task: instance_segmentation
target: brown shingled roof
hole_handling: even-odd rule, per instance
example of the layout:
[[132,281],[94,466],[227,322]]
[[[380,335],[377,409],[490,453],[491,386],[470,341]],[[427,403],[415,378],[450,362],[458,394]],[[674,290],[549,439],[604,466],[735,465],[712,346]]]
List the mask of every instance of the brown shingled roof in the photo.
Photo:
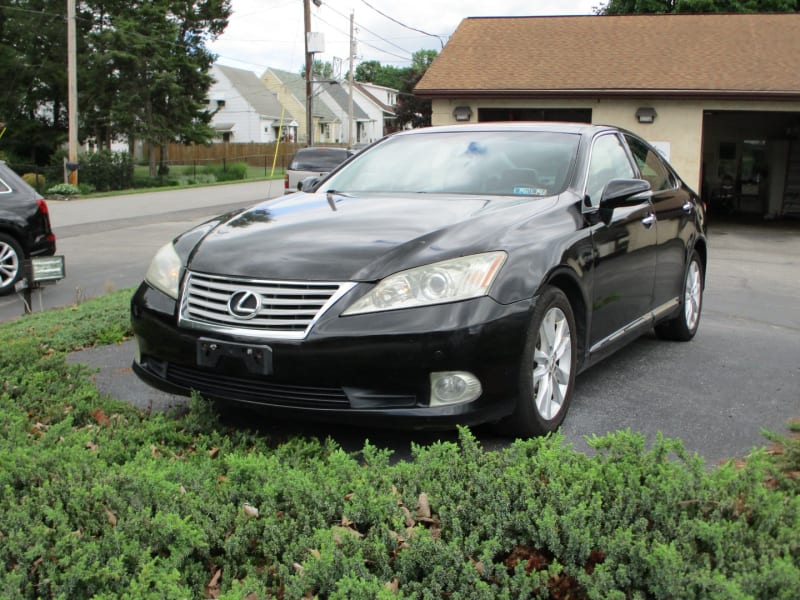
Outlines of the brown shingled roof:
[[800,96],[800,13],[786,14],[633,15],[619,16],[545,17],[496,17],[464,19],[414,90],[422,96],[509,96],[537,94],[573,95],[577,94],[610,95],[657,91],[666,95],[697,95]]

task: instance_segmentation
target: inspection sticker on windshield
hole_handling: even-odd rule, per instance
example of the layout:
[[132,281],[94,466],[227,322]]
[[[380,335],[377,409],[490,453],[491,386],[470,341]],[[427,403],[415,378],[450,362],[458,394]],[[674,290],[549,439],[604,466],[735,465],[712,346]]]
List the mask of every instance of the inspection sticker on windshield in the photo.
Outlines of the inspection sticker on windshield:
[[515,186],[513,189],[513,195],[541,196],[545,196],[547,194],[547,190],[544,188],[537,188],[529,187]]

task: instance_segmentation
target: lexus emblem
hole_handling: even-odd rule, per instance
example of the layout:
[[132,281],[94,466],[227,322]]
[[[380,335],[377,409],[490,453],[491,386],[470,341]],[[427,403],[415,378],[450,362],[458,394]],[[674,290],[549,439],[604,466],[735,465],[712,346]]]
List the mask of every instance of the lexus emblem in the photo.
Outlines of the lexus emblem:
[[238,319],[245,320],[251,319],[258,315],[262,306],[261,296],[252,291],[244,290],[233,292],[228,302],[228,312],[234,317]]

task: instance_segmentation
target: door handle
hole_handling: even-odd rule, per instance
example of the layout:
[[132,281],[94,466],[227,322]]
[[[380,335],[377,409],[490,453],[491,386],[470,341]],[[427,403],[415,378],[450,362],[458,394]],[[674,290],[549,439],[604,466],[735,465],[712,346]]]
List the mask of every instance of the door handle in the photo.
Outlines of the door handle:
[[652,226],[656,221],[656,217],[654,213],[649,213],[648,215],[644,217],[641,221],[644,226],[648,228],[652,227]]
[[693,207],[692,203],[690,201],[686,201],[684,205],[682,205],[682,210],[687,213],[691,212]]

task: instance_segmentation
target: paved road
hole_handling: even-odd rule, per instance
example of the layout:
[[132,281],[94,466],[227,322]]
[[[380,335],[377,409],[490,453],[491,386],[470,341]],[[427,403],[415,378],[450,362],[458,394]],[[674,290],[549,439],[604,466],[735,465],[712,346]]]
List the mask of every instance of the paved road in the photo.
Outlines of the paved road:
[[[710,465],[729,457],[744,457],[752,448],[765,445],[762,428],[781,432],[789,419],[800,417],[800,249],[800,226],[713,224],[710,231],[711,255],[703,316],[698,336],[689,344],[659,342],[650,334],[578,377],[574,403],[562,429],[568,441],[579,449],[588,449],[584,437],[629,428],[653,438],[659,431],[670,437],[681,437],[689,450],[704,456]],[[69,206],[54,206],[53,217],[72,274],[79,273],[83,259],[102,254],[102,264],[91,267],[95,278],[94,289],[101,293],[103,280],[112,288],[131,285],[140,279],[152,253],[171,236],[227,206],[244,205],[262,197],[280,194],[280,189],[265,193],[262,183],[192,191],[189,200],[157,196],[130,207],[131,200],[119,201],[116,209],[105,209],[100,199],[90,212],[99,218],[91,224],[76,220],[67,223]],[[97,379],[100,390],[146,408],[161,409],[185,400],[151,390],[136,380],[129,369],[134,347],[131,343],[78,353],[71,358],[99,368]],[[298,433],[334,437],[346,450],[359,450],[366,440],[393,449],[398,457],[408,456],[410,444],[455,439],[453,432],[412,433],[256,420],[247,415],[247,427],[256,422],[267,435],[280,438]],[[476,430],[485,448],[501,447],[509,442],[484,428]],[[122,276],[121,264],[135,263],[136,277]],[[166,210],[157,215],[137,215],[137,210]],[[199,203],[187,209],[185,202]]]
[[[136,285],[141,281],[152,257],[161,246],[178,234],[204,219],[283,193],[283,180],[244,183],[82,200],[48,202],[53,228],[57,238],[57,252],[66,256],[66,278],[58,284],[33,292],[33,310],[62,307],[115,290]],[[25,311],[21,296],[0,297],[0,322],[19,317]]]

